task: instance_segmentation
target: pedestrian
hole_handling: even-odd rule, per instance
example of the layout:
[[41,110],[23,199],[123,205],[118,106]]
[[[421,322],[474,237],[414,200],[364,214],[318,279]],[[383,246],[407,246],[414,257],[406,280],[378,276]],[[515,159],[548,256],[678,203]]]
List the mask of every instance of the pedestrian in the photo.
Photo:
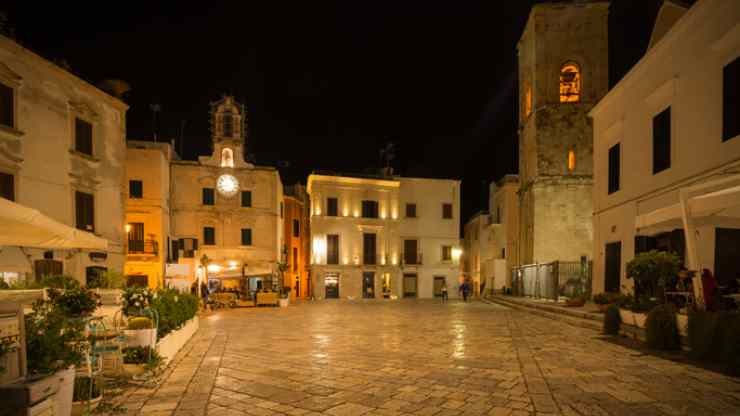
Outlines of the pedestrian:
[[203,281],[201,284],[201,295],[203,303],[204,310],[208,310],[208,296],[209,290],[208,292],[208,287]]
[[469,292],[469,283],[466,281],[465,280],[461,286],[461,289],[464,302],[467,302],[467,300]]
[[447,281],[443,282],[441,289],[441,293],[443,302],[447,302],[448,300],[448,292],[446,282]]

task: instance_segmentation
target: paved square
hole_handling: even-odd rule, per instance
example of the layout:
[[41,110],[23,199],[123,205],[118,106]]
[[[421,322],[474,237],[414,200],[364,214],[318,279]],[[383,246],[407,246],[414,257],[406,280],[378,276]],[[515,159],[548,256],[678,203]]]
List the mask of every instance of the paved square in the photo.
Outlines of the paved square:
[[124,403],[130,414],[183,415],[424,415],[433,416],[476,415],[740,415],[740,380],[651,356],[603,341],[596,332],[523,312],[477,302],[401,301],[325,301],[275,309],[240,309],[214,313],[201,319],[201,329],[165,372],[165,380],[157,389],[135,389],[124,394]]

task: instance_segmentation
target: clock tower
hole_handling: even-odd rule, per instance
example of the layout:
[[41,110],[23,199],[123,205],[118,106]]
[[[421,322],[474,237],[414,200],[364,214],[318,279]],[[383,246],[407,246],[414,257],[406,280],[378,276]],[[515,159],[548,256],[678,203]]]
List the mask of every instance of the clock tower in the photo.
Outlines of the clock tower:
[[236,102],[233,96],[226,95],[220,100],[211,103],[210,118],[210,124],[213,152],[210,157],[204,156],[199,158],[200,163],[204,165],[217,166],[224,168],[250,168],[254,166],[244,161],[244,152],[246,132],[246,111],[244,105]]

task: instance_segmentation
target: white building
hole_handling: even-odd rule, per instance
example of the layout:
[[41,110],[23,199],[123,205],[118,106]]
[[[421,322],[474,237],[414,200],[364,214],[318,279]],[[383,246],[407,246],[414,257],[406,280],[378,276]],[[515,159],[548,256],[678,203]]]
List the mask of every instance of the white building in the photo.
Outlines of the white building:
[[[25,263],[23,270],[0,270],[0,273],[11,272],[5,277],[17,279],[19,272],[38,277],[49,274],[66,274],[83,281],[107,269],[121,273],[124,260],[124,205],[122,201],[126,151],[125,132],[127,104],[0,34],[0,196],[35,209],[57,221],[95,234],[108,240],[108,251],[23,249],[3,247],[0,257],[14,255]],[[5,259],[0,258],[0,264],[13,264]]]
[[429,298],[440,295],[441,286],[446,283],[450,296],[456,296],[459,279],[459,259],[454,258],[459,251],[460,180],[405,178],[394,176],[361,177],[326,174],[311,174],[307,180],[311,204],[311,229],[312,243],[311,278],[316,298],[362,298],[407,297]]
[[740,1],[700,0],[689,11],[669,0],[665,3],[658,16],[648,52],[590,113],[594,123],[594,153],[595,185],[593,194],[594,216],[594,292],[619,291],[622,286],[632,287],[632,280],[625,279],[625,265],[636,253],[654,248],[675,251],[684,257],[689,269],[712,269],[722,285],[740,276],[740,211],[736,176],[740,169],[740,94]]

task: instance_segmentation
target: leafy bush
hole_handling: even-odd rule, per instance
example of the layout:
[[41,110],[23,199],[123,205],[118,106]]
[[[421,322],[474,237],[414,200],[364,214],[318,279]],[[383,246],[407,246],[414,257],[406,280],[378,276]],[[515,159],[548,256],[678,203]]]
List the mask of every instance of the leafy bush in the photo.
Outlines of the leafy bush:
[[10,285],[7,284],[4,279],[0,278],[0,290],[6,290],[10,289]]
[[734,312],[724,312],[690,311],[688,319],[688,338],[691,356],[696,359],[710,362],[721,363],[727,372],[733,375],[740,375],[740,313]]
[[172,289],[160,289],[155,294],[152,299],[151,307],[157,312],[159,318],[158,337],[161,338],[173,331],[178,329],[195,316],[198,310],[199,300],[197,296],[189,294],[184,294]]
[[49,300],[56,306],[61,313],[69,317],[78,317],[91,315],[97,308],[99,304],[99,297],[93,292],[87,289],[76,287],[61,291],[51,288],[47,292]]
[[107,271],[100,274],[95,275],[88,280],[87,287],[92,288],[115,289],[122,289],[125,285],[125,279],[122,274],[115,271]]
[[123,292],[122,299],[122,307],[123,313],[127,316],[134,316],[143,314],[143,309],[149,307],[155,295],[149,288],[143,287],[129,287]]
[[123,356],[123,360],[124,364],[145,364],[149,362],[151,358],[158,355],[156,350],[148,346],[138,346],[134,347],[127,347],[122,350]]
[[680,337],[677,324],[675,311],[671,305],[660,305],[653,308],[648,314],[646,323],[647,343],[650,348],[664,350],[674,350],[680,348]]
[[677,277],[681,264],[680,257],[674,253],[665,252],[665,251],[652,250],[647,252],[637,254],[633,259],[628,262],[626,268],[627,278],[635,278],[635,291],[636,295],[643,295],[660,297],[666,286],[670,286]]
[[98,398],[102,394],[101,383],[99,380],[84,376],[76,376],[74,382],[73,402],[78,402],[87,401]]
[[33,280],[18,279],[14,282],[8,285],[8,289],[13,290],[33,290],[40,289],[43,287],[40,283]]
[[25,316],[25,325],[27,337],[27,369],[32,374],[49,374],[67,368],[72,365],[79,365],[83,359],[84,339],[84,321],[77,319],[69,319],[61,309],[51,300],[39,300],[33,303],[33,311]]
[[44,287],[59,289],[80,289],[80,283],[74,278],[70,276],[62,275],[52,275],[50,276],[45,276],[41,282],[41,286]]
[[629,309],[634,312],[641,313],[648,312],[656,307],[662,305],[654,298],[644,295],[636,299],[633,299],[629,304]]
[[594,295],[592,301],[596,304],[600,305],[604,305],[612,303],[613,295],[614,294],[606,293],[601,293]]
[[152,320],[147,317],[134,317],[128,320],[127,329],[132,330],[152,329],[153,325]]
[[621,322],[621,317],[619,309],[616,305],[612,305],[608,307],[604,316],[603,329],[605,334],[610,335],[618,335],[620,330]]

